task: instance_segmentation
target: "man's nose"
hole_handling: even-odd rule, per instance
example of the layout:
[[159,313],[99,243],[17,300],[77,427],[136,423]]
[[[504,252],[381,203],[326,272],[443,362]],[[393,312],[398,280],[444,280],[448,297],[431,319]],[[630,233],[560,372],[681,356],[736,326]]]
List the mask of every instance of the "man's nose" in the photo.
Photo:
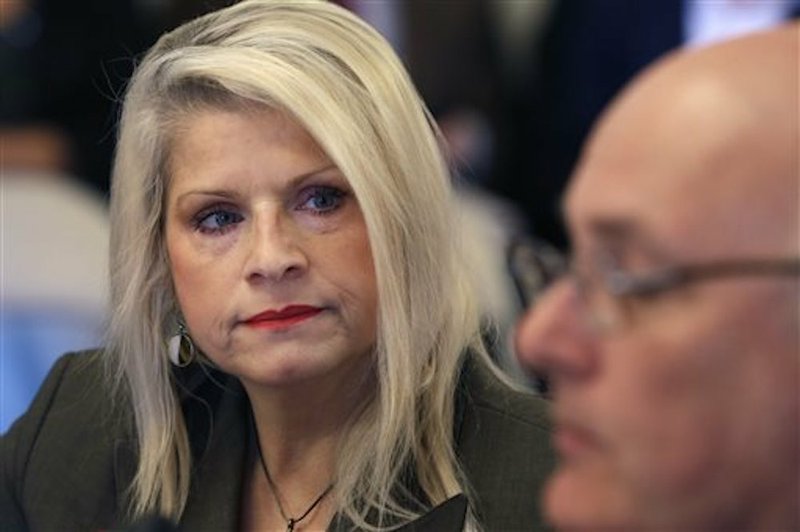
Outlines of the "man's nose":
[[596,340],[582,315],[582,303],[572,282],[567,278],[559,280],[539,298],[534,306],[527,311],[518,324],[515,337],[516,355],[522,367],[533,375],[544,376],[556,384],[564,377],[577,377],[588,374],[594,369],[596,361]]
[[304,249],[305,245],[301,233],[288,217],[281,212],[256,215],[248,236],[245,274],[248,280],[253,283],[271,283],[295,279],[301,276],[306,272],[308,265],[308,258]]

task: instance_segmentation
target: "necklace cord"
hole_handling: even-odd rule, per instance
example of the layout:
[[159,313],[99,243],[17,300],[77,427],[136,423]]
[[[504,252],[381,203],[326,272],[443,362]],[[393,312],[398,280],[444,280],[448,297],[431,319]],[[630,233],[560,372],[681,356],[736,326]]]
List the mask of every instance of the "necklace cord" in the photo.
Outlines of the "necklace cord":
[[287,524],[287,532],[292,532],[296,524],[300,522],[308,516],[321,502],[330,492],[335,485],[331,482],[325,489],[299,517],[288,517],[283,507],[277,487],[270,474],[260,446],[260,442],[256,432],[256,442],[259,460],[270,488],[272,494],[278,507],[279,512],[282,518]]

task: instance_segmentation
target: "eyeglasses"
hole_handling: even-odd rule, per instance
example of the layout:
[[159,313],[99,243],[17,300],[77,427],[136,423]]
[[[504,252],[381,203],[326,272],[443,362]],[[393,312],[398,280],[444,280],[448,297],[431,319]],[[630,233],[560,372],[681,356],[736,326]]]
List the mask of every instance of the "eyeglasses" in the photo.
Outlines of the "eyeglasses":
[[510,247],[508,256],[510,269],[523,305],[528,307],[550,286],[557,281],[566,280],[572,283],[583,305],[586,320],[595,331],[602,333],[611,332],[632,321],[633,303],[646,301],[669,291],[694,283],[730,277],[763,277],[772,276],[789,277],[800,276],[800,258],[722,260],[704,263],[677,265],[645,273],[632,273],[620,269],[611,261],[601,261],[592,271],[572,266],[550,247],[536,240],[517,240]]

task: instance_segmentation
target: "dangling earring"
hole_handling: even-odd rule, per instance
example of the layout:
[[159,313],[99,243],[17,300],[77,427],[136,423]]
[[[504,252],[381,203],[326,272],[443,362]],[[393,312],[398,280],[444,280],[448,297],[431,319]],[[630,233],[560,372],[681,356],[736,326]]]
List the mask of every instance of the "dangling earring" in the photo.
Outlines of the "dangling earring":
[[191,338],[183,323],[178,323],[178,332],[173,336],[169,338],[168,345],[168,356],[171,363],[177,367],[185,367],[191,364],[194,360],[196,356],[196,350]]

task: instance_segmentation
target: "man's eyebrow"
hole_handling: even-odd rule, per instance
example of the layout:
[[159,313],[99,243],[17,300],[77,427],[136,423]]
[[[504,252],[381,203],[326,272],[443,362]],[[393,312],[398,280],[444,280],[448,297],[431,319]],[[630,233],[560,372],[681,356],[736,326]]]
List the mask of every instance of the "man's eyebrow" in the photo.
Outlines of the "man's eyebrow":
[[640,244],[648,247],[646,237],[643,233],[641,227],[632,218],[601,215],[599,214],[581,222],[581,232],[585,243],[591,242],[591,246],[598,247],[626,248]]
[[640,228],[633,220],[625,218],[598,218],[589,220],[588,226],[591,233],[596,236],[609,241],[622,241],[637,240],[642,237]]
[[[618,241],[633,240],[641,237],[641,228],[634,218],[601,211],[581,216],[582,220],[581,225],[588,227],[589,231],[593,236],[610,241]],[[559,208],[561,219],[568,225],[572,225],[573,221],[569,215],[568,206],[568,197],[564,196],[559,204]]]
[[[581,224],[588,228],[590,233],[594,236],[607,240],[616,241],[621,241],[629,239],[634,239],[640,236],[641,231],[635,219],[627,216],[621,216],[610,213],[598,212],[582,216],[583,220]],[[568,211],[568,197],[564,197],[559,205],[559,209],[562,220],[568,225],[572,225],[574,222]]]
[[595,244],[616,249],[620,251],[625,250],[629,251],[636,250],[636,253],[645,255],[654,260],[670,261],[675,254],[675,250],[655,234],[651,233],[646,226],[636,219],[631,217],[614,217],[598,216],[597,218],[589,219],[587,223],[589,233]]

